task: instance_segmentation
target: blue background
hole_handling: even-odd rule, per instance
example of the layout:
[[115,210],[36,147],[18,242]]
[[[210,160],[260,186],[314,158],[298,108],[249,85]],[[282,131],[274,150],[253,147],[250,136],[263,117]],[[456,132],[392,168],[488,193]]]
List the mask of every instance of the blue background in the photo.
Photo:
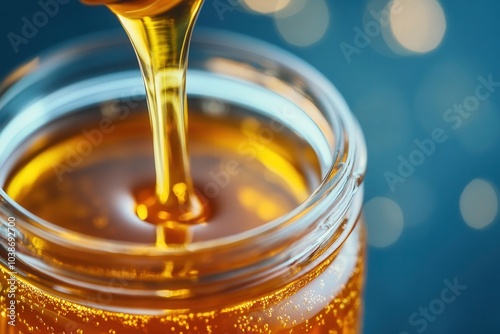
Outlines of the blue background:
[[[480,229],[470,227],[460,212],[460,200],[465,187],[474,179],[483,179],[482,187],[464,198],[475,203],[467,212],[478,217],[498,205],[500,146],[500,89],[496,90],[456,131],[442,117],[446,110],[475,92],[479,76],[486,78],[491,75],[494,81],[500,81],[500,2],[496,0],[457,1],[445,0],[440,2],[446,18],[446,29],[443,41],[430,53],[417,54],[394,52],[382,34],[376,34],[348,60],[340,49],[341,42],[355,46],[355,27],[363,29],[371,19],[367,14],[368,5],[381,11],[384,1],[327,0],[329,23],[327,31],[317,43],[304,47],[297,47],[287,42],[278,32],[273,16],[252,13],[233,1],[234,6],[220,17],[214,6],[217,0],[206,0],[198,25],[239,32],[260,38],[290,51],[314,65],[339,88],[359,120],[365,133],[369,151],[369,168],[366,180],[366,193],[369,240],[364,330],[366,334],[441,333],[500,333],[500,224],[498,214],[494,212],[489,225]],[[8,38],[10,31],[21,35],[22,17],[32,18],[41,8],[36,1],[18,0],[5,2],[0,17],[0,76],[4,76],[14,68],[43,50],[63,41],[92,32],[119,28],[118,22],[104,7],[91,8],[71,0],[32,37],[15,52]],[[400,155],[407,159],[417,148],[415,141],[430,138],[434,128],[443,128],[448,136],[444,143],[436,144],[435,151],[402,182],[391,188],[384,175],[387,171],[397,173]],[[457,298],[434,316],[417,325],[408,321],[412,314],[440,299],[446,281],[466,286]],[[374,210],[369,204],[375,197],[375,203],[391,203],[385,212]],[[310,16],[303,29],[314,29],[315,19]],[[423,20],[415,29],[423,29],[430,23]],[[309,0],[307,6],[319,0]]]

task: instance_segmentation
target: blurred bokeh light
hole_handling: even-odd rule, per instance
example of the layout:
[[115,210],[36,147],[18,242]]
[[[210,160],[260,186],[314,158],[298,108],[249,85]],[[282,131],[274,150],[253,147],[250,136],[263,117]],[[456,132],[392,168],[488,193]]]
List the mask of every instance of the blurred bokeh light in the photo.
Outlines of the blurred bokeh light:
[[434,0],[399,0],[389,2],[387,10],[390,12],[390,26],[395,38],[399,44],[408,50],[419,53],[425,53],[433,50],[439,46],[445,34],[446,28],[446,19],[442,8],[438,1]]
[[387,247],[396,242],[399,238],[402,232],[404,225],[404,219],[402,211],[398,204],[390,199],[382,197],[376,197],[366,202],[364,210],[368,235],[368,241],[371,246],[382,248]]
[[493,222],[497,216],[498,212],[498,201],[499,201],[497,193],[493,185],[485,180],[475,179],[466,186],[460,197],[460,210],[463,218],[467,225],[478,230],[484,228]]
[[244,0],[244,4],[250,9],[257,12],[266,14],[273,13],[279,11],[288,6],[291,0]]
[[290,4],[282,10],[275,13],[274,18],[277,30],[285,41],[293,45],[304,47],[311,45],[321,40],[327,31],[330,23],[330,15],[328,6],[326,0],[305,1],[307,0],[291,0]]

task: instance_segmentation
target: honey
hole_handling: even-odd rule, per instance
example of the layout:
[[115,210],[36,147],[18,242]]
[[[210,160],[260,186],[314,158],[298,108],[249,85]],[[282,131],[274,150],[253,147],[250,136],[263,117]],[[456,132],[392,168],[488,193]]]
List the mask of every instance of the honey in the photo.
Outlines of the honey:
[[[54,142],[45,142],[36,155],[22,157],[20,164],[13,167],[3,189],[18,203],[37,216],[56,225],[81,234],[110,241],[142,243],[161,247],[165,244],[182,248],[184,240],[175,240],[187,236],[190,242],[208,241],[237,234],[258,227],[291,211],[306,199],[319,182],[317,161],[300,161],[300,156],[313,156],[311,149],[285,128],[274,135],[272,140],[259,139],[258,131],[266,126],[266,122],[236,111],[229,116],[214,119],[192,112],[189,140],[194,183],[212,211],[210,220],[203,224],[187,225],[179,237],[174,228],[167,230],[163,239],[157,239],[157,225],[147,222],[147,211],[142,218],[136,214],[136,200],[147,199],[142,193],[155,183],[155,171],[152,135],[145,107],[122,120],[119,113],[105,115],[109,108],[105,105],[101,110],[88,110],[66,120],[62,120],[44,128],[18,149],[22,152],[51,136]],[[70,166],[73,152],[82,155],[81,163],[74,167]],[[110,120],[110,131],[100,132],[102,120]],[[92,141],[96,144],[87,157],[81,147],[92,147]]]
[[[20,309],[15,327],[6,325],[5,313],[0,319],[0,326],[6,334],[31,333],[121,333],[125,334],[140,333],[174,333],[178,334],[201,333],[219,333],[223,334],[258,333],[276,334],[285,333],[319,333],[324,334],[343,333],[350,334],[359,333],[359,319],[361,315],[362,257],[358,256],[358,260],[352,259],[358,254],[351,254],[344,261],[357,261],[351,272],[346,275],[351,277],[342,286],[332,286],[331,282],[346,276],[342,262],[336,266],[328,262],[323,266],[318,268],[302,279],[294,282],[284,288],[257,299],[249,299],[242,303],[225,308],[213,309],[208,308],[203,311],[179,311],[169,315],[155,316],[106,311],[96,307],[82,306],[40,291],[29,284],[19,282],[18,289],[19,301],[17,307]],[[2,267],[0,271],[0,283],[4,284],[8,275]],[[109,297],[105,295],[101,295],[102,300]],[[95,295],[88,299],[97,299]],[[119,281],[114,285],[121,285]]]
[[[222,296],[212,296],[211,305],[204,306],[202,300],[188,308],[141,313],[131,307],[128,312],[113,312],[111,305],[112,294],[106,290],[88,295],[83,304],[59,297],[57,291],[50,293],[37,288],[37,283],[20,278],[17,283],[17,319],[15,327],[5,325],[7,318],[3,315],[1,328],[6,328],[8,333],[185,333],[357,333],[359,323],[363,269],[363,250],[358,227],[339,253],[332,254],[309,270],[279,288],[260,286],[265,293],[238,297],[233,301]],[[150,184],[155,181],[151,132],[145,108],[121,120],[119,114],[109,115],[106,105],[99,110],[87,110],[69,118],[54,122],[31,137],[20,149],[37,146],[36,154],[22,156],[5,181],[5,189],[15,201],[36,215],[52,223],[85,236],[120,242],[135,242],[157,246],[166,240],[158,240],[155,226],[138,218],[133,206],[137,185]],[[230,115],[213,119],[200,112],[192,112],[189,132],[194,184],[213,206],[212,219],[209,224],[191,225],[181,236],[189,235],[190,242],[206,241],[238,234],[255,228],[284,214],[300,204],[318,184],[318,161],[300,159],[312,155],[309,147],[284,127],[263,145],[257,134],[268,122],[234,110]],[[68,166],[68,152],[78,152],[83,143],[99,139],[96,131],[104,118],[113,121],[112,132],[103,133],[99,143],[81,164],[61,174],[62,166]],[[161,277],[188,277],[193,280],[205,274],[192,268],[166,267],[156,274]],[[8,287],[9,270],[2,266],[0,285]],[[114,288],[126,288],[129,283],[118,275],[112,284]],[[176,242],[176,228],[165,236],[174,240],[172,247],[184,247]],[[149,303],[145,307],[162,310],[163,300],[158,300],[156,305]],[[53,139],[40,144],[49,134]],[[66,264],[76,268],[79,262]],[[4,292],[1,303],[8,301]]]
[[188,123],[188,110],[186,94],[186,78],[189,48],[192,30],[202,4],[203,0],[167,0],[157,1],[141,0],[139,1],[121,1],[117,3],[105,1],[97,1],[97,3],[108,3],[109,8],[117,15],[132,43],[138,58],[146,89],[154,145],[156,172],[156,181],[151,189],[143,189],[144,195],[138,202],[138,215],[148,212],[146,220],[157,225],[158,238],[162,238],[169,231],[180,236],[185,228],[182,224],[202,223],[208,221],[209,204],[202,200],[195,191],[191,177],[186,136],[186,127]]
[[[0,219],[3,228],[13,224],[15,263],[11,266],[6,246],[2,243],[0,269],[0,333],[117,334],[140,333],[214,334],[269,333],[355,334],[360,332],[364,259],[364,237],[360,219],[364,165],[363,149],[350,149],[351,141],[335,138],[329,127],[333,127],[315,106],[321,98],[301,96],[309,93],[299,80],[291,80],[289,109],[305,114],[302,122],[256,112],[247,104],[194,95],[188,100],[186,91],[187,61],[191,32],[203,0],[127,1],[86,0],[90,3],[105,3],[117,15],[132,42],[140,64],[147,103],[141,96],[125,114],[110,92],[109,100],[56,115],[24,137],[0,167],[1,196]],[[241,66],[232,58],[226,68],[240,70],[244,79],[253,78],[259,84],[273,83],[280,87],[291,75],[274,72],[272,80],[251,73],[249,62]],[[204,65],[213,69],[224,58],[215,56]],[[334,136],[360,131],[353,124]],[[104,91],[129,77],[102,85]],[[234,90],[250,88],[236,80]],[[219,82],[225,74],[213,76]],[[0,126],[0,138],[7,138]],[[284,93],[276,89],[270,96]]]

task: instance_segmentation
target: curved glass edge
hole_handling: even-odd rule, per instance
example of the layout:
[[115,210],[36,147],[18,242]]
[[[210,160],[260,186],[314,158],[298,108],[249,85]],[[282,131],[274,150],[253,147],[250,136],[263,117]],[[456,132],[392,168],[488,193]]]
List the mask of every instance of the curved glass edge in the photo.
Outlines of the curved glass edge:
[[[267,234],[268,239],[274,239],[280,232],[280,228],[293,225],[297,227],[304,221],[315,222],[320,215],[323,205],[319,205],[328,194],[335,193],[340,196],[339,190],[345,189],[345,185],[354,177],[359,188],[366,166],[366,146],[359,126],[341,95],[326,78],[305,62],[294,56],[271,45],[232,33],[208,31],[198,35],[193,44],[212,45],[245,54],[249,54],[258,59],[270,60],[293,73],[298,72],[304,80],[304,86],[309,88],[322,103],[325,108],[324,113],[329,122],[334,128],[334,133],[349,134],[355,134],[354,138],[347,140],[341,136],[333,149],[334,163],[319,188],[308,200],[295,210],[258,229],[243,233],[236,238],[232,237],[194,244],[185,249],[171,249],[154,252],[150,255],[161,256],[174,253],[178,255],[196,252],[214,248],[225,248],[244,240]],[[43,65],[47,63],[56,64],[54,57],[60,57],[60,53],[77,54],[83,51],[89,52],[102,46],[111,46],[107,42],[112,34],[97,40],[95,36],[80,39],[80,41],[92,41],[92,46],[81,45],[75,49],[73,43],[68,43],[41,57],[39,65],[23,76],[19,78],[17,82],[11,82],[3,88],[2,95],[0,99],[0,115],[2,112],[2,106],[14,95],[28,85],[31,81],[40,79],[41,74],[49,73],[51,68]],[[0,196],[5,209],[12,214],[23,217],[27,222],[34,222],[38,219],[18,205],[0,188]],[[129,245],[122,245],[118,244],[105,247],[109,252],[131,254]],[[92,249],[103,249],[102,244],[89,242],[85,245]],[[59,241],[68,241],[68,235],[64,232]],[[297,212],[307,212],[300,220],[296,216]],[[113,37],[112,45],[120,44],[120,41]],[[356,191],[356,186],[350,196],[352,197]],[[43,73],[36,72],[41,68]],[[127,41],[124,37],[121,42]]]

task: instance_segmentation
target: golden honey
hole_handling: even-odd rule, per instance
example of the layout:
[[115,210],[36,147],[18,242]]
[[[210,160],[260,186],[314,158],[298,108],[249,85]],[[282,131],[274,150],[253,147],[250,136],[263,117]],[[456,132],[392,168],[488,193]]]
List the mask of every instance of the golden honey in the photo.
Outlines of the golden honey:
[[[211,296],[211,305],[204,306],[202,299],[188,308],[159,311],[159,315],[142,314],[137,310],[112,312],[112,294],[106,290],[88,295],[81,303],[74,302],[38,288],[31,279],[17,278],[16,307],[16,327],[8,326],[4,311],[0,328],[11,333],[224,333],[356,333],[359,325],[363,271],[363,248],[358,226],[343,247],[306,271],[297,273],[286,285],[266,287],[266,283],[232,300],[221,295]],[[121,242],[138,242],[159,246],[155,226],[139,218],[133,208],[138,185],[152,184],[155,179],[151,133],[146,111],[123,119],[111,118],[114,125],[110,133],[102,134],[102,138],[89,157],[73,170],[58,174],[68,162],[68,152],[77,152],[82,143],[90,143],[90,132],[97,141],[96,130],[104,116],[89,116],[97,113],[86,112],[79,116],[54,123],[31,137],[25,146],[38,146],[48,132],[59,135],[32,156],[25,156],[9,175],[5,188],[15,201],[36,215],[52,223],[83,235]],[[215,120],[193,112],[191,119],[189,133],[194,182],[213,209],[211,223],[191,226],[182,236],[189,235],[190,242],[199,242],[237,234],[255,228],[284,214],[300,204],[318,183],[316,161],[300,161],[300,157],[311,156],[308,148],[288,130],[276,133],[273,140],[262,145],[256,133],[267,124],[244,114]],[[163,268],[159,276],[196,278],[204,275],[193,268],[171,268]],[[5,288],[1,301],[6,304],[9,270],[2,266],[1,285]],[[127,288],[127,280],[117,275],[112,287]],[[228,181],[219,190],[215,194],[217,181]],[[156,305],[148,304],[148,308],[163,308],[161,299]],[[76,269],[79,264],[76,260],[65,264]],[[280,166],[272,169],[265,166]]]
[[[341,162],[329,169],[300,127],[308,128],[306,123],[290,128],[286,121],[267,118],[241,106],[228,106],[214,113],[213,105],[225,105],[220,101],[188,100],[186,92],[187,59],[192,28],[202,4],[202,0],[156,1],[114,1],[107,4],[120,20],[133,44],[138,57],[146,89],[147,107],[142,100],[133,111],[123,115],[113,102],[107,102],[55,119],[39,128],[19,144],[6,165],[0,168],[0,183],[7,196],[30,214],[18,213],[7,204],[1,219],[3,226],[13,225],[14,263],[10,265],[10,255],[2,249],[0,272],[1,305],[0,326],[1,333],[176,333],[180,334],[197,333],[309,333],[324,334],[360,332],[364,259],[363,231],[359,220],[365,157],[351,166],[349,152],[337,155]],[[307,109],[320,132],[326,131],[327,121]],[[311,108],[313,101],[293,95],[296,104]],[[328,134],[322,148],[343,142]],[[345,187],[334,188],[337,178]],[[338,147],[335,154],[345,149]]]

